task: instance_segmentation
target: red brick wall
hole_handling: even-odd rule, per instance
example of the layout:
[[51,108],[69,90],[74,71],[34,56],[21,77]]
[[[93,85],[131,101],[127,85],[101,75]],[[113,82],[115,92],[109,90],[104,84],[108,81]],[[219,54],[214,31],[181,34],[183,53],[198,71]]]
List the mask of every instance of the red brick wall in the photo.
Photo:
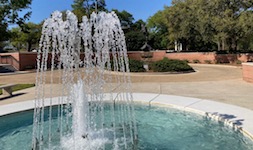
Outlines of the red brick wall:
[[[153,54],[152,61],[156,61],[161,60],[165,57],[170,58],[168,59],[173,59],[188,60],[189,62],[193,62],[193,60],[198,60],[202,63],[205,63],[205,60],[208,60],[212,62],[213,64],[215,61],[215,53],[197,53],[199,52],[193,53],[194,52],[188,53],[166,53],[166,51],[153,51],[152,54]],[[143,52],[128,52],[128,56],[130,59],[143,60],[141,56]]]
[[37,58],[37,53],[29,52],[31,53],[19,53],[20,55],[20,70],[32,69],[36,68]]
[[13,53],[0,53],[0,56],[6,56],[10,55],[15,58],[15,59],[19,61],[19,53],[17,52]]
[[167,53],[165,56],[170,59],[174,59],[187,60],[190,62],[192,62],[196,60],[197,60],[201,63],[207,63],[204,61],[211,61],[209,62],[214,63],[215,59],[215,53],[206,53],[192,52],[190,53]]
[[243,63],[242,66],[243,74],[243,78],[245,81],[253,83],[253,63]]
[[14,68],[16,68],[18,70],[20,70],[20,65],[19,60],[20,62],[19,53],[17,52],[15,53],[0,53],[0,63],[6,64],[5,63],[11,64]]
[[140,51],[130,51],[127,53],[129,58],[131,59],[138,60],[142,60],[141,53],[144,53]]
[[152,61],[156,61],[161,60],[165,57],[166,57],[166,51],[155,51],[154,50],[153,55]]
[[[211,61],[211,63],[219,62],[222,63],[236,63],[238,60],[242,62],[246,62],[253,61],[253,54],[216,54],[212,52],[208,53],[200,52],[180,53],[166,53],[166,51],[154,51],[152,52],[148,52],[149,54],[151,53],[152,54],[152,58],[146,60],[150,60],[155,61],[161,60],[165,57],[169,58],[170,59],[175,59],[188,60],[189,62],[193,62],[193,60],[198,60],[202,63],[206,63],[206,60]],[[18,53],[0,53],[0,56],[2,56],[10,55],[18,61],[20,63],[13,63],[17,69],[22,70],[28,69],[36,67],[36,63],[37,53],[20,53],[16,52]],[[129,51],[127,56],[131,59],[141,60],[145,60],[143,56],[148,53],[146,52],[147,53],[140,51]],[[50,54],[49,56],[49,60],[48,64],[50,64]],[[82,59],[84,56],[82,53],[81,55]],[[0,58],[0,64],[1,62],[1,57]]]
[[[170,59],[174,59],[187,60],[190,62],[194,62],[192,61],[197,60],[201,63],[208,63],[206,62],[215,63],[237,63],[238,61],[245,62],[253,61],[253,54],[217,54],[213,52],[193,52],[185,53],[187,52],[173,53],[166,53],[166,51],[153,51],[153,56],[152,61],[156,61],[161,60],[165,57],[169,58]],[[128,52],[128,57],[131,59],[142,60],[144,59],[140,56],[144,53],[142,52]]]

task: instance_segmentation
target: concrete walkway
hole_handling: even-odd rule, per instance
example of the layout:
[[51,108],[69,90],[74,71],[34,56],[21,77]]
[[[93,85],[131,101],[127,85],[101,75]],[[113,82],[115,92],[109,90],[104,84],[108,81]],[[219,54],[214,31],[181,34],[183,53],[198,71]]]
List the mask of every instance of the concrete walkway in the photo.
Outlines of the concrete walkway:
[[[155,93],[166,94],[191,97],[211,100],[225,103],[239,106],[253,110],[253,84],[246,82],[242,80],[242,72],[241,67],[230,66],[220,65],[213,65],[191,64],[191,66],[197,71],[193,73],[182,74],[146,73],[131,73],[132,81],[132,87],[134,92],[145,93]],[[14,93],[15,97],[7,98],[0,95],[0,105],[23,101],[30,100],[35,98],[35,88],[31,88],[15,92]],[[15,83],[35,83],[36,73],[29,73],[25,74],[11,74],[13,75],[0,76],[0,84]],[[53,93],[57,93],[58,85],[52,85]],[[50,90],[50,86],[48,84],[46,90]]]
[[[253,139],[253,93],[252,95],[253,85],[242,80],[242,72],[241,67],[218,65],[210,65],[190,64],[197,71],[193,73],[183,74],[145,73],[131,73],[133,96],[134,100],[145,102],[151,104],[168,105],[173,107],[177,107],[183,110],[189,111],[194,111],[199,113],[203,113],[207,112],[209,116],[219,119],[230,125],[244,128],[242,132]],[[30,109],[34,106],[32,101],[35,97],[35,87],[14,92],[14,97],[8,97],[0,96],[0,116],[9,112],[14,112],[20,110],[24,110],[24,108]],[[35,83],[36,73],[28,73],[26,74],[12,74],[0,76],[0,84],[15,83]],[[61,95],[61,89],[59,84],[51,84],[53,85],[46,84],[45,89],[45,93],[52,93],[53,98]],[[56,79],[58,73],[56,71]],[[45,95],[45,97],[49,97],[49,95]],[[231,118],[226,118],[227,115]],[[117,88],[116,90],[113,92],[117,92]]]

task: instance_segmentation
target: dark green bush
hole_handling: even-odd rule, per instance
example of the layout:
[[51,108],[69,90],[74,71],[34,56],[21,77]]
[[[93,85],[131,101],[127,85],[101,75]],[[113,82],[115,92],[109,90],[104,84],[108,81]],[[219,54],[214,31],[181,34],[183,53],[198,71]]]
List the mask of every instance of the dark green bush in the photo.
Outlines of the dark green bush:
[[190,61],[186,59],[182,60],[185,61],[187,63],[191,62]]
[[[143,61],[129,59],[129,66],[130,72],[145,72],[146,71],[143,65],[145,64],[142,62]],[[115,71],[117,70],[115,69],[113,64],[115,63],[111,60],[110,64],[111,62],[111,70],[113,71]],[[120,71],[119,68],[120,68],[118,64],[118,66],[119,67],[118,70],[117,71]],[[107,67],[107,64],[106,65]]]
[[178,72],[193,71],[192,67],[187,64],[187,62],[180,60],[176,60],[165,58],[164,59],[153,63],[152,66],[152,70],[156,72]]
[[200,63],[200,61],[196,59],[192,61],[194,62],[192,63]]
[[240,64],[242,64],[242,61],[238,60],[236,60],[235,63],[239,65]]
[[130,72],[145,72],[146,71],[144,67],[142,66],[144,65],[142,61],[136,60],[134,60],[130,59],[129,62],[129,66]]
[[213,62],[210,60],[205,60],[203,61],[207,64],[211,64]]

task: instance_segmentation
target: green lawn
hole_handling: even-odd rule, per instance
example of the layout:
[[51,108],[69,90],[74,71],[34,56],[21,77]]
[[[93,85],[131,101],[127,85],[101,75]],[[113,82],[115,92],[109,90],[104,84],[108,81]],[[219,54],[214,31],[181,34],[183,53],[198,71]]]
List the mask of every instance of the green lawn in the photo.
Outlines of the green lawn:
[[[17,84],[16,86],[12,87],[13,91],[16,91],[28,88],[33,87],[36,85],[34,84]],[[0,96],[2,94],[2,90],[0,90]]]

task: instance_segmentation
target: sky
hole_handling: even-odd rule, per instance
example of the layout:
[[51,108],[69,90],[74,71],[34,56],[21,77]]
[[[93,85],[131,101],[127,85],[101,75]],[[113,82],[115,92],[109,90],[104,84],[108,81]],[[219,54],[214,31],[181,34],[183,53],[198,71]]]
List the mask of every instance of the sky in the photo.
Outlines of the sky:
[[[108,10],[114,9],[118,9],[120,11],[125,10],[133,15],[135,21],[141,19],[145,22],[150,16],[154,15],[157,11],[161,10],[165,7],[163,6],[168,6],[171,4],[171,0],[105,0],[107,7]],[[30,22],[39,23],[50,16],[50,14],[56,10],[62,11],[63,10],[72,10],[71,5],[73,2],[73,0],[33,0],[32,3],[31,8],[32,14],[30,20],[29,19]]]

